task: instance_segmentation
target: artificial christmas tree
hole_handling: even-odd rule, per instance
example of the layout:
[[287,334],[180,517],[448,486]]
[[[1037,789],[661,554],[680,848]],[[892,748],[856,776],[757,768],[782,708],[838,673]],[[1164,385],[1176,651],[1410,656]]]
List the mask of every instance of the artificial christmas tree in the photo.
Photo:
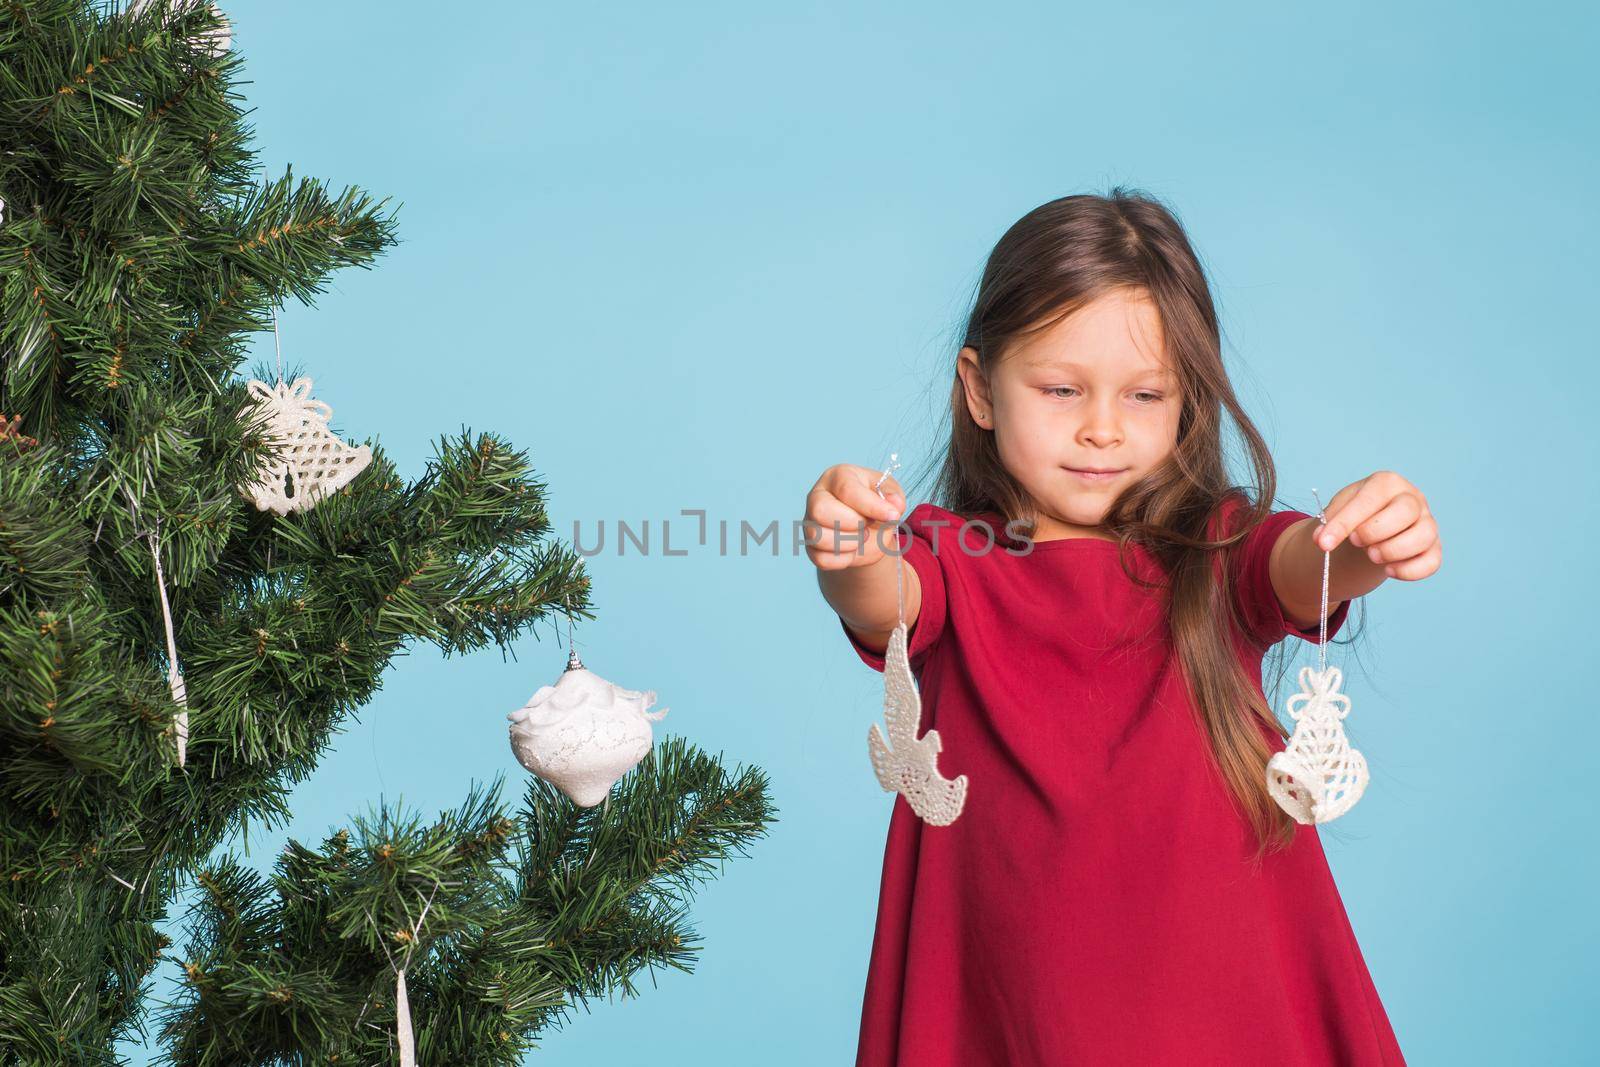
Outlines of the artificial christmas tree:
[[[512,1064],[563,1005],[620,987],[641,967],[693,957],[683,907],[693,882],[762,833],[772,814],[760,771],[731,771],[674,737],[661,741],[598,808],[580,808],[538,779],[513,811],[489,788],[432,825],[385,810],[314,850],[291,844],[270,880],[215,852],[248,820],[273,824],[347,716],[371,697],[390,658],[419,638],[454,654],[511,642],[543,618],[593,616],[579,555],[550,539],[543,489],[524,454],[491,434],[444,437],[423,475],[408,485],[376,445],[361,470],[304,508],[260,512],[244,494],[286,459],[270,418],[240,417],[256,403],[238,374],[247,343],[289,295],[309,303],[337,268],[369,265],[395,238],[394,219],[356,188],[335,195],[315,180],[257,180],[234,85],[240,61],[223,43],[221,13],[208,4],[151,2],[130,13],[77,0],[15,0],[0,6],[0,652],[0,1063],[114,1064],[114,1042],[145,1032],[149,976],[169,943],[157,928],[179,888],[195,881],[202,899],[180,952],[184,987],[159,1028],[168,1058],[179,1064],[380,1063],[401,1055],[404,1006],[409,1006],[419,1064]],[[499,709],[487,710],[484,729],[505,730]]]

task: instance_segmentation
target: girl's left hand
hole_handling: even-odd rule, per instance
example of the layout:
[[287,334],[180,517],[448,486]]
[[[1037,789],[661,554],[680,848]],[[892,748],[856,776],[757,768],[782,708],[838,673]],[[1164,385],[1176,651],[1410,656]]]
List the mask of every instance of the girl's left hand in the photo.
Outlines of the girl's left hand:
[[1421,491],[1404,478],[1391,471],[1379,471],[1336,492],[1324,510],[1326,523],[1315,535],[1317,546],[1328,552],[1348,536],[1349,544],[1366,549],[1366,555],[1375,564],[1381,564],[1386,575],[1403,580],[1418,580],[1433,574],[1441,564],[1441,546],[1436,524]]

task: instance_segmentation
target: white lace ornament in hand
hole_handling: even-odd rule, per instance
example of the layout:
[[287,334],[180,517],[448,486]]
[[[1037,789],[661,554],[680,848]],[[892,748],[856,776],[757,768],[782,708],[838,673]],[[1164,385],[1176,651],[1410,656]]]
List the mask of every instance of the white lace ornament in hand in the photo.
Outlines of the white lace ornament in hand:
[[658,698],[654,691],[630,691],[607,681],[583,667],[574,650],[570,651],[567,667],[554,686],[542,686],[523,707],[509,714],[511,746],[521,764],[554,785],[580,807],[593,807],[606,798],[614,784],[649,752],[653,739],[652,722],[661,720],[669,709],[648,710]]
[[[897,555],[897,595],[899,602],[899,624],[891,634],[885,653],[885,687],[884,710],[887,740],[875,722],[869,729],[869,755],[877,778],[884,791],[900,793],[919,817],[932,825],[950,825],[961,813],[967,793],[967,775],[945,780],[937,770],[937,757],[943,745],[937,730],[930,729],[920,739],[915,736],[921,719],[921,697],[907,657],[907,628],[904,617],[904,550]],[[896,453],[891,455],[891,466],[884,471],[875,488],[882,498],[881,484],[898,465]]]
[[267,417],[267,430],[279,455],[258,472],[255,480],[242,488],[259,510],[270,510],[280,515],[306,510],[353,480],[371,461],[372,453],[368,446],[350,446],[329,431],[327,423],[333,413],[329,405],[311,398],[312,380],[303,376],[287,386],[281,380],[274,388],[256,379],[247,384],[253,402],[240,417]]
[[[1359,800],[1370,778],[1365,758],[1350,746],[1342,724],[1350,709],[1349,697],[1339,691],[1343,679],[1339,669],[1326,664],[1329,552],[1324,551],[1318,668],[1304,667],[1299,672],[1301,691],[1288,698],[1286,710],[1295,724],[1285,749],[1273,755],[1267,765],[1267,788],[1278,804],[1300,824],[1324,823],[1343,815]],[[1326,520],[1319,507],[1319,519]]]

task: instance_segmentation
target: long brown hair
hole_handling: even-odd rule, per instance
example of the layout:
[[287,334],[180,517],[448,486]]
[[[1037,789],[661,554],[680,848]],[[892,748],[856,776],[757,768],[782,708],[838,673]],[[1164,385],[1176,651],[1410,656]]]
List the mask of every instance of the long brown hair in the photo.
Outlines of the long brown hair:
[[[1246,533],[1270,513],[1276,489],[1274,465],[1263,439],[1239,403],[1223,365],[1219,325],[1205,273],[1176,215],[1148,194],[1118,186],[1105,196],[1082,194],[1055,199],[1028,212],[1004,233],[987,259],[961,343],[974,349],[986,377],[1017,338],[1050,325],[1109,291],[1124,289],[1147,294],[1158,310],[1168,361],[1179,381],[1182,405],[1175,449],[1162,465],[1118,495],[1101,525],[1118,540],[1128,576],[1147,585],[1129,566],[1128,544],[1141,544],[1161,565],[1166,585],[1167,617],[1178,656],[1218,769],[1257,837],[1256,862],[1270,846],[1285,847],[1293,840],[1296,823],[1270,798],[1264,772],[1271,753],[1262,724],[1284,739],[1287,733],[1244,670],[1220,619],[1238,619],[1228,587],[1230,556]],[[1002,465],[993,435],[972,420],[959,373],[950,392],[950,437],[935,487],[934,502],[958,515],[993,511],[1030,525],[1038,520],[1034,502]],[[1232,422],[1251,478],[1248,488],[1231,483],[1223,443],[1224,414]],[[1214,523],[1230,495],[1242,504],[1225,531]]]

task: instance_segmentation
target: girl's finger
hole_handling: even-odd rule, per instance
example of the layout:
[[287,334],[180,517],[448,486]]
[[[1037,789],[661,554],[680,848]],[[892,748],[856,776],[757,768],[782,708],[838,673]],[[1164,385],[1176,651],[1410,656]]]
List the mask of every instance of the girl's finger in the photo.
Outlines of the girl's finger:
[[807,554],[813,564],[817,569],[827,571],[848,569],[852,564],[851,554],[822,551],[808,546]]
[[836,497],[847,506],[852,508],[862,517],[872,521],[888,521],[900,518],[900,509],[888,498],[892,494],[898,495],[898,487],[893,484],[893,479],[885,479],[882,486],[883,496],[871,487],[879,475],[873,474],[869,480],[865,475],[865,469],[845,473],[830,488]]
[[1386,564],[1385,573],[1391,577],[1401,580],[1413,581],[1428,577],[1437,571],[1442,559],[1442,551],[1440,543],[1436,541],[1433,546],[1421,555],[1396,563]]
[[1437,526],[1431,515],[1425,515],[1419,517],[1413,525],[1390,537],[1370,545],[1367,549],[1367,555],[1374,563],[1392,563],[1408,560],[1425,552],[1438,539]]
[[[898,511],[886,519],[871,515],[863,515],[853,504],[842,501],[830,494],[819,494],[807,515],[817,526],[805,533],[823,550],[843,554],[859,565],[875,561],[880,554],[896,550],[899,536]],[[869,489],[864,490],[858,487],[857,492],[866,491],[882,506],[886,503]]]
[[1326,523],[1317,533],[1316,539],[1318,546],[1326,551],[1335,548],[1350,531],[1373,515],[1388,502],[1389,495],[1386,483],[1374,475],[1359,483],[1360,487],[1342,506],[1330,505],[1326,512]]
[[905,499],[903,491],[897,481],[891,476],[882,479],[882,484],[878,484],[881,472],[876,472],[869,481],[869,487],[875,487],[874,492],[875,496],[881,495],[894,509],[896,518],[900,517],[905,508]]
[[[1420,500],[1412,493],[1400,492],[1394,496],[1375,514],[1352,528],[1349,535],[1351,543],[1360,547],[1374,545],[1410,528],[1423,513]],[[1416,554],[1411,552],[1401,559]]]
[[810,543],[822,551],[833,553],[854,552],[861,543],[863,536],[870,537],[873,526],[854,509],[843,503],[826,490],[816,490],[809,499],[806,518],[815,525],[804,529],[804,535]]

